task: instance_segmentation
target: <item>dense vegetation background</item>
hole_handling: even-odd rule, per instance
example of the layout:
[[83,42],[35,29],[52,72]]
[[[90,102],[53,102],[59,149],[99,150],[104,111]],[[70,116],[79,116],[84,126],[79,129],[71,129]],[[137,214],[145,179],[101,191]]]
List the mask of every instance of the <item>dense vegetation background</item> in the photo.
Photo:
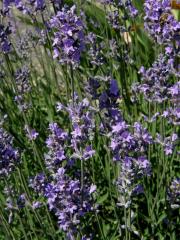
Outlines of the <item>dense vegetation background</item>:
[[14,239],[13,240],[87,239],[108,240],[129,239],[160,240],[175,240],[180,238],[178,231],[180,227],[179,215],[180,193],[179,162],[180,85],[179,78],[180,31],[179,10],[173,8],[169,0],[144,0],[132,1],[128,0],[76,1],[37,0],[21,1],[5,0],[0,2],[0,165],[0,240]]

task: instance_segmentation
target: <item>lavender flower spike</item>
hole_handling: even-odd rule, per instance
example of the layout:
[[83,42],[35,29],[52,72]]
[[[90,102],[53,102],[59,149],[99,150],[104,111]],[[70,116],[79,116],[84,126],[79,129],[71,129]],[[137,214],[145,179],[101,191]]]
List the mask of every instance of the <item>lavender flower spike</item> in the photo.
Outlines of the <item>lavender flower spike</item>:
[[[93,210],[91,203],[92,199],[92,194],[97,188],[93,185],[89,187],[85,185],[82,191],[79,180],[73,180],[65,174],[65,169],[61,167],[53,176],[53,181],[49,183],[46,187],[45,192],[45,196],[47,199],[50,210],[54,211],[56,216],[57,216],[59,225],[62,230],[67,234],[67,239],[74,239],[73,236],[75,236],[77,231],[77,227],[80,223],[81,218],[88,212]],[[81,197],[83,193],[83,198]]]
[[9,53],[11,49],[11,44],[8,37],[11,33],[11,31],[10,26],[5,27],[4,25],[0,24],[0,51],[1,51],[5,54]]
[[173,181],[172,181],[168,191],[168,200],[172,209],[175,209],[180,207],[180,178],[175,178],[177,179],[173,179]]
[[17,164],[18,164],[19,160],[19,151],[13,147],[13,138],[6,132],[0,127],[0,177],[3,177],[9,175],[14,169]]
[[145,28],[149,34],[157,43],[161,44],[161,43],[165,44],[170,43],[174,40],[176,41],[176,36],[180,30],[180,22],[176,21],[174,17],[171,12],[171,1],[167,0],[146,0],[144,4],[145,12],[145,18],[144,16],[145,24]]
[[63,8],[62,11],[58,11],[56,15],[50,21],[50,25],[52,29],[54,29],[53,45],[54,53],[54,58],[58,58],[60,63],[65,64],[71,64],[74,66],[78,65],[78,64],[80,60],[81,52],[83,51],[84,47],[84,35],[83,31],[84,29],[84,25],[80,17],[78,17],[75,13],[76,8],[77,7],[73,6],[68,10],[67,8]]

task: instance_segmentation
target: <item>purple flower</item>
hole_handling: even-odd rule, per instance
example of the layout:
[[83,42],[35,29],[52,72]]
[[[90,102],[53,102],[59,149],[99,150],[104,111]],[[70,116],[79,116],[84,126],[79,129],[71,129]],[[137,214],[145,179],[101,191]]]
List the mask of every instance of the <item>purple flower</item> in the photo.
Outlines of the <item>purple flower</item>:
[[9,24],[6,28],[4,25],[0,24],[0,51],[1,51],[5,54],[9,53],[11,50],[11,44],[9,40],[9,36],[11,33],[11,29]]
[[85,42],[86,44],[86,48],[88,52],[87,57],[89,57],[90,62],[92,65],[99,66],[103,65],[104,63],[103,49],[104,47],[102,43],[101,41],[100,43],[98,36],[95,34],[91,32],[86,36]]
[[83,158],[86,160],[90,158],[93,158],[91,157],[95,154],[95,150],[93,150],[91,146],[87,146],[85,149],[83,154]]
[[29,126],[25,125],[25,129],[27,136],[29,139],[30,140],[32,141],[37,139],[37,138],[39,134],[38,131],[37,133],[35,129],[31,129]]
[[121,164],[121,169],[120,174],[117,181],[117,187],[120,194],[118,200],[118,206],[126,208],[129,208],[132,202],[132,197],[137,194],[143,193],[143,186],[139,183],[142,177],[147,176],[149,176],[151,171],[151,166],[149,161],[143,156],[142,156],[137,159],[129,157],[125,157]]
[[168,123],[171,124],[176,125],[174,126],[179,126],[180,124],[180,108],[179,108],[177,103],[177,107],[176,104],[174,106],[166,109],[161,116],[166,119],[167,119]]
[[112,79],[110,82],[110,94],[112,94],[114,96],[119,96],[119,90],[118,85],[116,80]]
[[132,0],[127,0],[125,1],[121,0],[115,1],[117,0],[100,0],[101,2],[105,4],[112,5],[117,8],[121,8],[120,9],[124,8],[127,13],[132,17],[134,18],[135,17],[138,15],[138,11],[133,5]]
[[125,121],[119,120],[114,123],[115,125],[112,124],[112,131],[110,135],[111,137],[111,144],[110,146],[113,152],[114,158],[112,158],[116,161],[123,161],[125,155],[126,156],[131,156],[141,154],[139,155],[146,153],[148,146],[148,145],[152,143],[152,138],[146,129],[142,127],[140,123],[135,123],[134,126],[134,133],[131,129],[130,126],[127,125]]
[[173,41],[176,41],[176,35],[180,30],[180,22],[176,21],[174,17],[171,12],[171,8],[170,1],[168,0],[162,0],[164,1],[158,0],[146,0],[144,4],[145,11],[145,15],[144,19],[145,21],[144,25],[149,34],[154,40],[160,44],[163,43],[165,44],[170,43]]
[[60,128],[59,127],[57,123],[52,123],[50,124],[49,125],[50,134],[48,137],[46,141],[46,144],[49,150],[49,152],[45,155],[45,159],[46,165],[49,170],[53,170],[59,168],[61,163],[67,159],[65,152],[66,145],[68,138],[68,134]]
[[26,111],[30,106],[30,104],[26,101],[26,97],[29,92],[30,92],[31,88],[29,81],[30,74],[29,69],[25,66],[23,66],[23,67],[17,70],[15,74],[15,81],[16,87],[15,91],[16,95],[15,98],[15,102],[17,102],[18,107],[20,110],[21,111]]
[[142,128],[144,127],[138,122],[135,122],[134,125],[134,135],[138,140],[139,144],[141,141],[142,146],[144,144],[142,143],[149,145],[147,144],[152,144],[153,142],[152,136],[149,133],[146,128]]
[[[127,124],[123,117],[118,105],[118,101],[120,98],[120,94],[117,82],[113,79],[108,79],[107,84],[107,88],[101,93],[97,96],[97,100],[99,96],[99,107],[101,111],[101,116],[103,127],[103,133],[107,135],[110,140],[110,147],[113,157],[113,161],[119,161],[121,169],[119,175],[117,182],[117,186],[119,193],[118,205],[125,208],[129,208],[131,204],[132,198],[137,191],[138,194],[138,188],[142,178],[146,177],[151,175],[151,165],[149,161],[146,156],[149,144],[153,143],[152,137],[144,127],[139,123],[135,122],[133,126]],[[100,84],[99,88],[102,86]]]
[[149,161],[145,156],[141,156],[139,157],[138,158],[138,159],[134,161],[135,168],[137,168],[137,176],[139,175],[140,177],[145,176],[150,176],[151,174],[151,165]]
[[176,76],[178,74],[176,69],[175,68],[175,55],[174,53],[170,55],[171,56],[160,54],[158,58],[149,69],[145,70],[145,68],[141,67],[139,72],[141,76],[142,81],[141,84],[136,84],[135,89],[136,89],[136,93],[141,93],[143,94],[145,99],[150,102],[155,102],[153,101],[160,103],[165,101],[169,99],[169,98],[172,93],[172,87],[178,87],[178,85],[172,86],[171,85],[169,79],[171,75],[175,75]]
[[25,194],[21,194],[18,198],[17,201],[17,205],[19,209],[24,208],[26,203],[26,198]]
[[46,6],[45,5],[45,0],[31,0],[27,1],[17,0],[4,0],[4,8],[5,10],[9,10],[11,6],[12,5],[13,5],[20,11],[24,14],[28,14],[31,15],[38,11],[42,11],[44,10]]
[[43,10],[45,7],[45,0],[34,0],[36,1],[32,0],[31,0],[32,4],[34,4],[36,10]]
[[38,193],[40,195],[44,195],[45,189],[47,188],[48,182],[48,181],[44,173],[41,173],[39,174],[33,178],[31,178],[29,182],[29,186],[34,189],[34,191]]
[[15,168],[15,167],[19,162],[20,158],[19,151],[13,147],[13,139],[8,133],[3,130],[5,129],[0,128],[0,177],[4,177],[10,174]]
[[177,82],[172,86],[169,88],[169,92],[173,100],[175,100],[179,98],[180,96],[180,81]]
[[80,103],[77,96],[75,96],[75,101],[73,104],[71,101],[67,107],[58,104],[58,109],[61,110],[65,110],[69,115],[70,120],[72,124],[72,129],[70,139],[71,137],[71,146],[73,150],[73,156],[79,156],[79,158],[83,159],[83,154],[86,159],[93,155],[94,153],[93,149],[87,143],[92,140],[93,140],[94,136],[95,125],[94,116],[95,110],[90,104],[90,103],[87,98],[83,99]]
[[138,184],[133,190],[133,194],[136,195],[138,195],[144,193],[144,189],[142,185],[140,184]]
[[34,210],[40,208],[42,205],[42,203],[38,201],[35,201],[32,203],[32,207]]
[[174,178],[172,181],[170,186],[169,186],[167,199],[170,204],[170,205],[172,209],[176,209],[180,207],[180,178]]
[[[59,226],[66,234],[67,239],[74,239],[77,234],[77,228],[85,214],[91,212],[93,209],[93,201],[92,194],[96,191],[96,187],[88,178],[84,167],[84,176],[81,174],[78,168],[78,160],[83,161],[92,157],[95,153],[92,147],[89,143],[93,140],[94,128],[94,109],[86,98],[81,101],[80,102],[76,94],[74,103],[71,101],[67,107],[59,103],[57,106],[58,111],[66,111],[69,115],[69,119],[72,125],[72,129],[69,134],[60,128],[57,123],[53,123],[49,124],[49,129],[50,133],[46,141],[48,152],[45,156],[45,160],[48,171],[49,179],[43,174],[38,174],[35,178],[30,180],[30,185],[40,196],[44,196],[47,200],[49,210],[54,212],[57,217]],[[74,168],[71,168],[73,164]],[[71,174],[71,178],[69,173],[69,171]]]
[[108,20],[108,21],[111,25],[113,29],[118,30],[122,29],[120,21],[119,12],[118,10],[113,10],[115,11],[112,11],[108,13],[108,18],[107,16]]
[[176,145],[177,145],[178,135],[175,133],[174,133],[170,136],[166,137],[163,139],[161,135],[157,134],[156,141],[158,143],[164,148],[165,155],[172,155]]
[[60,227],[66,234],[71,233],[72,236],[76,235],[77,227],[80,223],[81,218],[88,212],[93,210],[92,203],[91,205],[92,199],[91,195],[96,189],[96,187],[91,185],[89,188],[86,184],[82,190],[79,180],[72,180],[65,172],[65,168],[59,168],[55,174],[53,175],[53,179],[51,183],[47,187],[45,193],[49,207],[50,210],[54,212],[58,219],[58,223]]
[[75,10],[76,10],[75,6],[73,6],[68,10],[67,8],[63,8],[62,11],[58,11],[56,15],[50,21],[50,25],[51,27],[54,31],[53,44],[54,54],[54,58],[58,58],[60,63],[71,64],[75,67],[80,61],[80,57],[82,52],[84,48],[84,25],[80,17],[79,17],[75,14]]

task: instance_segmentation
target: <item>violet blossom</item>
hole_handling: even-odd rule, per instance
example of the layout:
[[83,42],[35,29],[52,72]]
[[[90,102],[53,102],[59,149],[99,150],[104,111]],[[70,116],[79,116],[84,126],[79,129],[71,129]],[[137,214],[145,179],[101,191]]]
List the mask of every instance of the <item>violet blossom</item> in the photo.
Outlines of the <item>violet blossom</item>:
[[127,13],[128,14],[132,17],[134,18],[135,17],[138,15],[138,11],[134,6],[132,2],[132,0],[117,0],[119,1],[113,0],[99,0],[104,4],[111,5],[117,8],[124,8]]
[[129,208],[132,202],[132,198],[134,194],[138,194],[143,193],[143,189],[142,185],[139,184],[141,178],[145,176],[150,176],[151,172],[151,168],[150,163],[146,158],[147,157],[139,157],[138,159],[134,159],[130,157],[125,157],[125,158],[122,163],[121,166],[120,174],[117,181],[117,187],[120,194],[118,200],[118,206],[126,208]]
[[47,154],[45,154],[45,158],[46,166],[49,170],[53,170],[59,168],[61,165],[62,161],[68,160],[68,158],[66,156],[65,150],[68,138],[68,133],[67,133],[60,128],[59,127],[57,123],[50,123],[49,126],[50,133],[46,141],[46,144],[49,150]]
[[69,240],[70,236],[76,235],[77,228],[80,223],[81,218],[88,212],[93,210],[91,202],[93,197],[91,196],[94,191],[95,190],[91,191],[91,187],[89,187],[85,184],[83,190],[81,187],[80,181],[75,179],[75,181],[66,175],[65,169],[61,167],[53,176],[53,180],[47,185],[45,193],[49,207],[50,210],[54,212],[58,219],[59,228],[66,232]]
[[17,104],[20,111],[26,111],[30,106],[30,104],[26,101],[26,97],[29,92],[30,92],[31,88],[29,80],[30,76],[30,74],[29,69],[25,66],[23,66],[23,67],[17,70],[15,74],[15,81],[16,87],[15,91],[16,95],[15,97],[15,101]]
[[72,129],[70,138],[71,140],[71,148],[73,149],[73,153],[72,157],[76,159],[82,159],[80,160],[86,159],[86,160],[93,156],[95,152],[92,148],[88,141],[92,141],[94,137],[95,124],[94,117],[95,110],[90,104],[90,103],[87,98],[86,98],[81,101],[80,102],[77,96],[75,96],[75,102],[70,102],[68,106],[66,107],[59,103],[57,107],[59,111],[64,110],[68,112],[72,125]]
[[171,57],[166,55],[160,54],[157,59],[150,68],[146,70],[144,67],[141,67],[139,73],[141,74],[142,78],[142,82],[139,84],[135,84],[133,87],[134,91],[136,91],[136,93],[141,93],[143,94],[145,99],[150,102],[155,102],[153,101],[160,103],[165,101],[169,99],[170,95],[172,95],[171,90],[173,86],[170,83],[169,79],[172,75],[176,75],[177,73],[176,69],[174,67],[175,59],[174,55]]
[[19,163],[20,159],[20,155],[18,149],[14,148],[13,145],[13,139],[4,129],[0,127],[0,177],[4,177],[9,175],[15,168],[18,163]]
[[26,134],[29,140],[34,141],[32,140],[36,140],[39,134],[38,131],[37,133],[35,129],[31,129],[28,125],[25,125],[25,128]]
[[169,186],[167,198],[168,202],[169,202],[172,209],[176,209],[180,207],[180,178],[175,178],[171,181],[171,185]]
[[31,0],[27,1],[19,0],[4,0],[3,3],[4,10],[9,10],[13,5],[20,11],[24,14],[28,14],[31,15],[38,11],[42,11],[44,10],[46,6],[45,4],[45,0]]
[[[171,12],[171,4],[169,0],[146,0],[144,4],[145,12],[145,16],[144,18],[145,22],[144,24],[145,28],[149,34],[156,42],[160,44],[165,44],[173,42],[171,41],[176,41],[176,35],[180,30],[180,22],[176,21],[174,17]],[[179,41],[178,38],[177,41]]]
[[60,12],[59,10],[55,16],[51,18],[50,23],[51,28],[54,30],[53,43],[54,54],[53,56],[54,58],[58,58],[60,63],[64,64],[71,64],[74,66],[78,65],[80,61],[80,57],[82,52],[84,48],[84,24],[80,17],[76,15],[76,8],[77,7],[73,6],[69,9],[66,8],[68,7],[64,7]]
[[11,44],[9,38],[10,33],[11,35],[11,30],[10,25],[6,26],[5,26],[1,24],[0,25],[0,51],[5,54],[9,53],[11,50]]
[[[59,226],[66,234],[67,239],[74,239],[80,227],[81,220],[85,215],[85,214],[90,212],[94,209],[93,204],[93,194],[96,190],[96,186],[88,179],[88,174],[82,175],[81,174],[79,169],[77,169],[78,164],[76,164],[79,160],[83,162],[94,156],[95,152],[90,143],[93,139],[94,135],[94,109],[86,98],[80,101],[76,94],[75,96],[74,102],[71,101],[66,107],[59,102],[57,106],[58,111],[64,111],[69,114],[69,118],[72,128],[70,132],[65,131],[59,127],[57,123],[53,123],[49,124],[49,129],[50,133],[46,141],[46,144],[48,148],[48,152],[45,156],[46,165],[48,172],[47,177],[43,172],[30,180],[30,185],[39,196],[43,196],[47,201],[49,208],[57,217]],[[73,163],[74,168],[71,167]],[[84,168],[84,174],[86,171]]]
[[[119,108],[119,104],[118,103],[121,98],[119,88],[116,80],[114,79],[108,78],[107,83],[106,81],[107,86],[103,92],[96,94],[95,98],[99,100],[99,106],[102,124],[103,126],[103,131],[110,140],[110,148],[113,156],[113,160],[119,162],[121,168],[117,182],[117,187],[120,194],[118,201],[118,205],[127,208],[131,205],[131,199],[134,194],[142,193],[142,183],[141,179],[151,175],[151,165],[147,157],[147,152],[149,145],[153,143],[152,137],[147,130],[140,123],[136,122],[131,126],[127,123],[123,117],[122,113]],[[97,85],[96,91],[98,91],[102,83],[98,85],[97,83],[91,80],[88,88],[94,87],[94,83],[96,87]]]
[[88,52],[88,56],[90,59],[91,64],[96,66],[100,66],[103,65],[104,61],[103,52],[103,45],[102,43],[97,40],[99,40],[95,33],[90,32],[86,37],[86,47]]
[[173,134],[169,136],[164,138],[159,134],[157,132],[156,140],[155,138],[156,143],[159,143],[163,148],[166,156],[172,155],[177,144],[178,139],[178,135],[175,133],[173,133]]

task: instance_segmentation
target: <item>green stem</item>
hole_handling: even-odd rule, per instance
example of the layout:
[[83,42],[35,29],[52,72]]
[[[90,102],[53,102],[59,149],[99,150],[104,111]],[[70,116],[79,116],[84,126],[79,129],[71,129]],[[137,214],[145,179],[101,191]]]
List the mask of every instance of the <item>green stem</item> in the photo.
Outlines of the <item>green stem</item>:
[[101,227],[101,226],[98,215],[97,214],[96,212],[95,214],[96,218],[100,232],[101,232],[101,236],[103,237],[103,240],[107,240],[106,239],[104,235],[104,233]]
[[74,77],[72,63],[70,66],[71,82],[71,87],[72,95],[73,107],[74,105],[74,95],[75,91],[74,84]]

